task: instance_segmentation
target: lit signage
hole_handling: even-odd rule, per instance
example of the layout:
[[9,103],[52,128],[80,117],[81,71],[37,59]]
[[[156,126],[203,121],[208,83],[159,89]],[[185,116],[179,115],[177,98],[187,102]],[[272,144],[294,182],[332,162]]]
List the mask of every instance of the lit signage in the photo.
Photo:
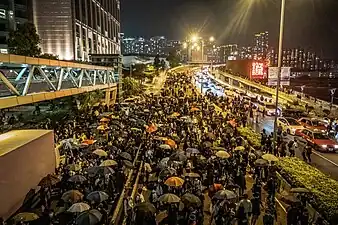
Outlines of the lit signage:
[[264,77],[264,63],[262,62],[254,62],[252,63],[251,74],[251,79],[263,79]]

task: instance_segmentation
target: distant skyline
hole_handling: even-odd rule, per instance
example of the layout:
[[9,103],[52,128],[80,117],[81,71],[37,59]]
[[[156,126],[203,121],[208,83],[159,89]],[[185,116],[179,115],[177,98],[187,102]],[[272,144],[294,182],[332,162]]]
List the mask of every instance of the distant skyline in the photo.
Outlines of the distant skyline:
[[[165,36],[171,39],[183,39],[191,33],[198,31],[201,35],[208,36],[214,36],[219,44],[230,44],[234,43],[242,45],[251,45],[254,33],[265,31],[269,32],[269,42],[271,47],[276,47],[278,42],[279,20],[280,0],[123,0],[121,3],[121,31],[125,33],[125,36],[141,36],[145,37],[156,36]],[[315,52],[323,58],[338,59],[338,27],[336,23],[338,20],[338,0],[298,0],[296,1],[286,0],[287,5],[286,10],[286,14],[284,44],[284,48],[289,48],[300,47]],[[248,6],[249,2],[253,5]]]

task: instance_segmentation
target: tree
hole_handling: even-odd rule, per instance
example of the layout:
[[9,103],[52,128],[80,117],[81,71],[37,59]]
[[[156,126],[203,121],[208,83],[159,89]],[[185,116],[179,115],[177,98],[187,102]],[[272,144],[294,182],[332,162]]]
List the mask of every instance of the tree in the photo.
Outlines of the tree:
[[8,40],[7,40],[9,51],[9,52],[13,54],[20,55],[36,57],[40,55],[41,54],[41,50],[39,46],[40,40],[39,35],[38,35],[35,27],[34,24],[30,23],[26,23],[24,24],[18,24],[16,30],[10,31]]
[[161,59],[161,68],[164,70],[166,67],[166,63],[164,59]]
[[142,85],[134,79],[130,77],[125,77],[127,78],[123,78],[122,80],[123,96],[126,97],[132,96],[134,95],[138,95],[142,93],[143,91]]
[[154,59],[154,63],[153,63],[155,68],[156,68],[157,71],[161,66],[161,63],[159,55],[157,54]]
[[60,58],[58,57],[60,56],[51,54],[45,53],[43,54],[38,57],[48,59],[57,60]]
[[171,68],[178,66],[180,64],[180,60],[178,55],[176,51],[170,51],[169,54],[168,58],[167,56],[167,61],[168,61]]

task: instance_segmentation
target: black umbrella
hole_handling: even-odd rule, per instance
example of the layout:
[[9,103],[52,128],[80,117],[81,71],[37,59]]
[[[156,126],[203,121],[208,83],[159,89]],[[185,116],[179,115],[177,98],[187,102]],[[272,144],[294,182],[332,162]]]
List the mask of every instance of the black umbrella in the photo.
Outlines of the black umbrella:
[[108,199],[109,198],[108,194],[102,191],[96,191],[89,193],[87,197],[86,198],[91,201],[97,202],[98,203],[102,202]]
[[79,225],[93,225],[97,224],[101,221],[102,217],[102,215],[99,211],[95,209],[90,209],[92,210],[82,212],[76,219],[76,224]]
[[193,205],[200,206],[202,204],[200,199],[196,196],[192,194],[188,193],[187,193],[183,195],[181,199],[182,199],[182,202],[186,205]]
[[77,183],[82,183],[87,180],[84,176],[80,175],[75,175],[71,177],[67,180],[70,182]]
[[130,161],[132,161],[132,158],[130,154],[126,152],[121,152],[119,155],[120,157]]
[[133,168],[134,167],[132,162],[131,162],[127,160],[123,160],[123,164],[128,168]]
[[217,192],[216,192],[214,196],[212,197],[215,199],[223,200],[226,199],[233,199],[237,197],[235,193],[233,191],[227,190],[221,190]]
[[86,170],[91,177],[94,176],[100,175],[113,174],[114,172],[114,171],[111,167],[103,166],[94,166],[96,167],[92,167],[87,169]]
[[168,158],[172,161],[176,161],[183,162],[187,160],[187,158],[184,152],[183,151],[179,151],[174,153]]
[[135,207],[135,211],[138,212],[149,213],[153,214],[156,213],[156,209],[154,205],[148,202],[142,202],[144,203],[137,204]]

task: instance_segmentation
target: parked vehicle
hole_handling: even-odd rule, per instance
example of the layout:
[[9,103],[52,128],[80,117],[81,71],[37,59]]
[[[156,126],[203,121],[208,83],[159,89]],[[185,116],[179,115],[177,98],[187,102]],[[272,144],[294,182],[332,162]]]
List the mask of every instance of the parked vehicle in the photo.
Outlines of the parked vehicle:
[[325,124],[316,118],[310,118],[304,117],[298,120],[304,127],[311,129],[315,129],[322,132],[326,132],[327,130]]
[[280,117],[278,118],[277,119],[277,125],[282,128],[283,132],[286,132],[288,134],[294,135],[296,134],[296,130],[301,130],[305,128],[295,119],[290,117]]
[[301,137],[301,141],[311,144],[315,150],[323,152],[337,152],[338,150],[338,143],[332,139],[330,139],[328,135],[319,131],[308,129],[304,129],[302,130],[298,130],[297,129],[296,134]]

